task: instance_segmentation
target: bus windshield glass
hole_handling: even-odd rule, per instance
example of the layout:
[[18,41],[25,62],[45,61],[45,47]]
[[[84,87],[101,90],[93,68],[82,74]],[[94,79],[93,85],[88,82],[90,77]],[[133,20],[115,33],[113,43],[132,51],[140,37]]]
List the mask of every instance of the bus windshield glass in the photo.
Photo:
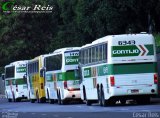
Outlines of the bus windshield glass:
[[4,78],[11,78],[15,76],[14,73],[15,75],[15,66],[11,66],[13,67],[7,67],[5,70],[5,75],[6,77]]

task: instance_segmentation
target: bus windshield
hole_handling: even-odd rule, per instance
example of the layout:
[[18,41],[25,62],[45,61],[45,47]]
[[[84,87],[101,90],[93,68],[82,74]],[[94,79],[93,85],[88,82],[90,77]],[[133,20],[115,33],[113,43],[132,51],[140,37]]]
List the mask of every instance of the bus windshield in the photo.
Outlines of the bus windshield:
[[6,77],[4,78],[11,78],[15,76],[14,73],[15,75],[15,67],[13,66],[11,67],[7,67],[5,70],[5,75]]

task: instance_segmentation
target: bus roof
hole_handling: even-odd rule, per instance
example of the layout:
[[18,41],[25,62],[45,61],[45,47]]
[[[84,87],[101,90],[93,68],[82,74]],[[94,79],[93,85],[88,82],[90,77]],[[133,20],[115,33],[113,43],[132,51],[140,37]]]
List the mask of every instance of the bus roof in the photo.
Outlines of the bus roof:
[[31,62],[39,59],[39,57],[43,57],[47,54],[42,54],[44,55],[40,55],[28,61],[29,62]]
[[80,50],[82,48],[80,47],[68,47],[66,48],[62,48],[58,49],[51,53],[44,55],[44,57],[46,57],[54,55],[61,54],[67,51]]
[[18,60],[20,61],[16,61],[9,64],[5,66],[5,68],[8,67],[13,66],[20,63],[24,63],[22,62],[27,63],[29,61],[27,60]]
[[139,37],[145,37],[150,35],[151,36],[153,35],[145,33],[141,32],[143,33],[137,34],[128,34],[114,35],[109,35],[98,39],[89,44],[87,44],[81,47],[84,48],[97,44],[106,42],[110,41],[114,41],[115,37],[116,38],[122,39],[129,36],[130,37],[134,36]]
[[67,51],[80,50],[80,47],[69,47],[65,48],[61,48],[54,51],[53,53],[62,53],[66,51]]

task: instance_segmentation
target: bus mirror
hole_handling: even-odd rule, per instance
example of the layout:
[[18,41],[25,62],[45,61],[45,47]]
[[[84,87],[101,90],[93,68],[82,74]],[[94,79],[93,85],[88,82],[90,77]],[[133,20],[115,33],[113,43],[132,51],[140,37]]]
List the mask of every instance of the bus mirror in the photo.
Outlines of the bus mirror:
[[1,78],[2,76],[2,80],[5,80],[5,74],[2,74]]
[[26,73],[23,77],[23,79],[26,79],[27,78]]
[[44,76],[45,74],[45,70],[46,69],[42,68],[40,70],[40,77],[46,77]]

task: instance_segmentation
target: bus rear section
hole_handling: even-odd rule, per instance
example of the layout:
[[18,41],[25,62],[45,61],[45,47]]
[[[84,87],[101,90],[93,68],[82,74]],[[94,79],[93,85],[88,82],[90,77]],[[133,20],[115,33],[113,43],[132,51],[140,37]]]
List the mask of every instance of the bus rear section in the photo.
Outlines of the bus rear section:
[[71,47],[69,48],[63,48],[55,50],[53,53],[45,55],[45,70],[46,81],[45,86],[46,96],[50,103],[54,103],[54,101],[58,101],[58,104],[65,104],[69,101],[80,99],[80,95],[79,80],[78,67],[79,49],[81,48],[77,47]]
[[5,76],[6,82],[5,80],[6,90],[6,95],[8,99],[9,102],[14,101],[18,102],[22,100],[23,99],[28,99],[28,95],[27,80],[28,79],[24,78],[24,76],[26,73],[26,65],[27,61],[18,61],[16,62],[15,62],[11,64],[10,65],[5,67]]
[[113,40],[111,48],[111,57],[108,65],[109,75],[108,77],[110,89],[110,99],[115,100],[115,101],[120,99],[121,103],[125,103],[127,99],[137,100],[135,101],[139,104],[145,104],[150,102],[150,97],[153,96],[157,95],[158,91],[157,92],[158,86],[157,88],[158,84],[157,66],[155,53],[155,45],[153,36],[148,34],[139,34],[135,35],[131,35],[120,37],[114,37]]
[[65,90],[64,95],[67,100],[68,99],[79,99],[80,101],[80,90],[79,81],[79,77],[78,70],[76,69],[72,70],[67,70],[65,74],[64,87],[64,92]]
[[79,52],[79,48],[74,48],[70,50],[65,49],[67,50],[64,51],[64,57],[63,64],[62,69],[63,67],[62,71],[64,74],[63,82],[63,86],[61,89],[61,91],[63,87],[64,92],[63,90],[62,94],[64,94],[64,96],[63,101],[74,100],[80,100],[80,90],[79,81],[78,64]]

